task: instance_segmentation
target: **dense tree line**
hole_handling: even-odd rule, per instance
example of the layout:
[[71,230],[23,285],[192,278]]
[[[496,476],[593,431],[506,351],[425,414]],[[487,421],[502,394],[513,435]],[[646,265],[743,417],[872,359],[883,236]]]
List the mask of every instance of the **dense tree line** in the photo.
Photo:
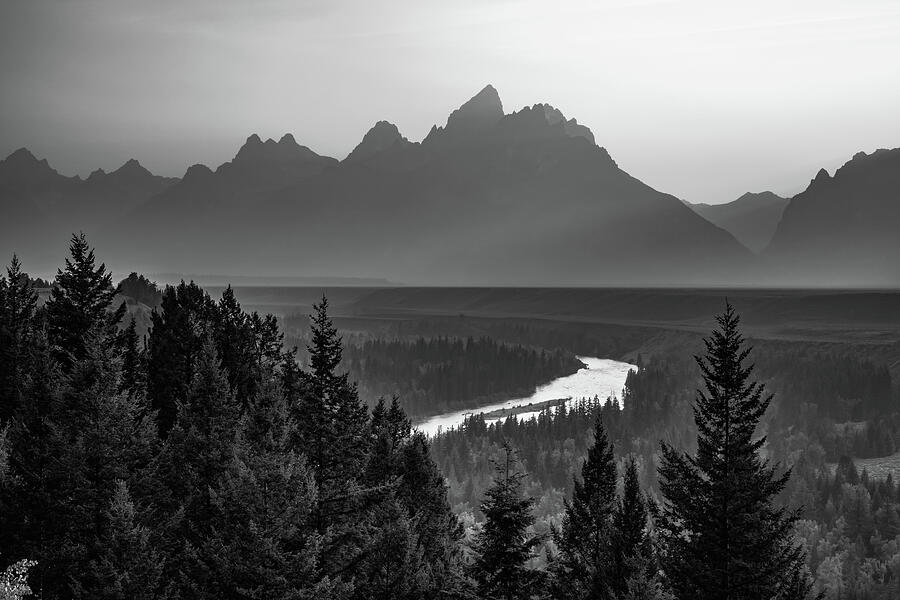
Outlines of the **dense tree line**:
[[559,377],[574,373],[583,366],[572,354],[560,350],[550,351],[501,343],[486,337],[464,339],[440,337],[406,340],[368,340],[357,345],[347,345],[345,360],[351,376],[359,381],[361,397],[372,399],[393,394],[398,395],[405,410],[414,418],[427,416],[480,405],[489,402],[530,395],[536,387]]
[[807,550],[810,571],[815,575],[817,589],[824,591],[826,599],[865,600],[885,600],[900,597],[900,489],[892,473],[879,477],[870,476],[864,468],[860,471],[850,457],[843,455],[836,464],[826,462],[824,450],[814,442],[801,452],[795,463],[794,474],[785,492],[791,506],[803,507],[802,519],[797,524],[796,531]]
[[[770,398],[755,378],[733,310],[722,315],[696,371],[685,358],[651,362],[629,377],[624,399],[588,399],[558,412],[546,410],[535,419],[488,425],[477,417],[430,443],[414,430],[399,400],[365,406],[345,366],[344,346],[322,300],[312,315],[305,361],[286,347],[275,318],[244,312],[229,288],[217,302],[192,282],[165,288],[145,342],[117,299],[111,276],[79,235],[46,303],[40,308],[31,282],[15,259],[0,282],[0,557],[8,564],[34,559],[28,584],[45,598],[608,598],[612,599],[809,598],[808,563],[824,582],[836,567],[828,543],[814,553],[804,542],[820,530],[793,535],[812,521],[776,501],[801,495],[778,460],[800,448],[801,430],[765,442]],[[886,566],[891,544],[865,517],[861,491],[896,498],[894,490],[875,486],[839,465],[840,503],[832,490],[823,510],[855,515],[850,533]],[[503,352],[495,342],[474,340],[461,346],[488,358]],[[849,521],[836,515],[822,537]],[[818,495],[837,486],[822,474]],[[874,594],[890,589],[893,579],[882,577]],[[462,523],[452,512],[450,502],[464,509]]]
[[37,561],[28,578],[32,589],[42,598],[428,598],[462,594],[470,585],[460,568],[460,524],[447,505],[444,481],[429,456],[428,442],[413,430],[399,405],[379,403],[371,413],[359,400],[354,384],[337,369],[342,359],[341,341],[328,318],[326,301],[316,307],[309,350],[310,368],[301,370],[291,351],[285,351],[274,319],[243,312],[229,289],[217,303],[193,283],[166,288],[145,348],[130,323],[122,323],[125,307],[117,305],[111,277],[82,236],[76,236],[47,303],[38,308],[37,295],[15,259],[0,283],[2,449],[0,459],[0,556],[7,565],[22,559]]

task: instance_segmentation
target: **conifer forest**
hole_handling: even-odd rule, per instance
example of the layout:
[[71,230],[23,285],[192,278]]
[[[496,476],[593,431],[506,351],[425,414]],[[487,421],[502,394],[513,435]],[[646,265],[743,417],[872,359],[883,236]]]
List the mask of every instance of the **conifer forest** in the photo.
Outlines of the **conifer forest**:
[[423,321],[402,336],[382,330],[342,335],[326,295],[316,301],[306,323],[245,310],[229,286],[216,298],[193,281],[162,287],[135,273],[117,283],[82,233],[71,238],[69,254],[52,282],[37,282],[14,256],[0,282],[0,552],[5,570],[0,583],[2,598],[194,599],[643,599],[888,599],[900,597],[900,484],[879,458],[896,455],[900,441],[897,389],[887,365],[860,353],[767,340],[755,346],[743,334],[740,313],[724,299],[713,328],[703,334],[697,355],[671,350],[637,358],[620,395],[586,397],[498,421],[473,411],[457,426],[428,437],[415,427],[416,420],[491,398],[516,397],[552,379],[577,372],[589,332],[555,332],[569,344],[551,343],[543,324],[481,323],[476,337],[461,317]]

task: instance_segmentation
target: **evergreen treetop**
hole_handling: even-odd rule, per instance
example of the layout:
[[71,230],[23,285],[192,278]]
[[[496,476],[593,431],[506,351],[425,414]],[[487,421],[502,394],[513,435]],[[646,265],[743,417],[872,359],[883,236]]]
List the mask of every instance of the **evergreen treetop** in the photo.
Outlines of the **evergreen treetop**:
[[741,600],[795,597],[798,575],[804,561],[804,552],[792,539],[792,527],[798,516],[776,506],[775,498],[785,487],[791,471],[780,473],[759,452],[766,442],[765,436],[754,437],[759,422],[772,400],[762,384],[752,379],[753,365],[744,365],[751,349],[746,346],[739,327],[740,320],[732,305],[726,303],[725,311],[717,317],[718,328],[705,341],[706,355],[696,358],[704,381],[704,389],[696,394],[694,416],[698,429],[697,452],[693,455],[684,454],[663,443],[660,486],[665,499],[661,516],[664,569],[679,599]]
[[530,535],[528,530],[534,523],[533,508],[536,501],[532,498],[523,496],[522,485],[525,474],[517,470],[517,461],[514,450],[508,443],[503,446],[503,457],[495,465],[496,475],[493,486],[487,490],[485,499],[480,508],[485,517],[484,524],[476,536],[474,547],[477,556],[471,569],[478,585],[478,590],[482,597],[510,600],[530,597],[539,578],[538,573],[527,567],[528,561],[534,557],[536,548],[542,540],[539,536]]
[[64,368],[71,366],[73,362],[85,356],[85,336],[98,322],[111,333],[123,317],[127,307],[123,301],[115,311],[110,311],[116,292],[111,276],[103,263],[97,266],[94,252],[82,233],[72,236],[70,247],[70,257],[65,259],[65,268],[57,271],[56,284],[46,305],[48,317],[50,338],[58,360]]

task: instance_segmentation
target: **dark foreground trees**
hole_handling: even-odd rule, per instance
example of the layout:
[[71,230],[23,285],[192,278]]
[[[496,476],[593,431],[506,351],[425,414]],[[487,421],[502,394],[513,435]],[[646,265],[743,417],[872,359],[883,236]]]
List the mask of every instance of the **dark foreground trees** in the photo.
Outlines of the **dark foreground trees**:
[[[792,540],[794,516],[773,503],[788,478],[760,457],[764,438],[755,438],[755,427],[770,401],[751,379],[736,315],[729,306],[700,361],[707,387],[695,404],[700,443],[696,455],[683,455],[666,445],[661,473],[664,502],[658,513],[641,490],[636,462],[626,461],[620,485],[612,446],[602,420],[616,409],[611,405],[597,413],[591,444],[553,540],[550,569],[540,569],[542,536],[535,533],[534,501],[508,443],[481,505],[483,525],[468,545],[461,524],[450,510],[444,477],[430,457],[430,442],[413,428],[396,399],[367,411],[353,382],[341,371],[342,343],[323,302],[315,307],[307,367],[284,347],[275,319],[243,312],[230,288],[217,303],[192,282],[165,289],[145,344],[114,303],[111,278],[81,235],[72,239],[71,256],[43,308],[16,260],[0,280],[0,561],[0,568],[23,559],[35,560],[28,583],[41,598],[282,599],[591,598],[624,600],[802,598],[809,592],[799,547]],[[863,492],[857,489],[858,518],[846,524],[860,538],[872,529]],[[567,428],[572,422],[563,411],[557,418],[545,413],[536,427]],[[482,461],[492,449],[486,444],[455,461]],[[525,448],[529,462],[542,453]],[[845,464],[835,477],[851,476]]]
[[615,559],[612,552],[613,530],[613,514],[615,509],[617,476],[612,447],[608,441],[603,423],[598,415],[594,430],[594,442],[582,467],[580,480],[576,477],[571,501],[567,500],[561,528],[554,537],[561,553],[555,564],[555,585],[557,597],[564,598],[604,599],[613,597],[616,586],[614,580]]
[[695,420],[699,431],[697,452],[693,455],[683,454],[664,443],[660,487],[665,498],[659,523],[662,536],[664,571],[678,597],[702,600],[740,600],[807,597],[809,585],[804,572],[805,557],[802,548],[793,541],[792,528],[798,516],[776,505],[775,497],[785,488],[790,471],[779,473],[776,466],[759,455],[766,437],[756,437],[756,429],[772,398],[766,394],[763,385],[751,379],[753,366],[744,365],[749,353],[739,329],[739,318],[730,304],[725,312],[716,318],[720,328],[705,340],[706,355],[696,360],[702,372],[705,390],[698,392],[694,409]]
[[229,289],[218,304],[193,283],[166,288],[145,348],[130,322],[120,331],[124,308],[114,308],[111,278],[81,235],[76,237],[49,301],[41,308],[17,261],[0,281],[0,556],[4,566],[25,558],[36,560],[28,582],[41,598],[197,598],[336,599],[453,597],[468,586],[460,566],[461,526],[447,505],[445,484],[429,455],[428,442],[413,430],[397,404],[371,417],[346,376],[338,371],[342,345],[323,304],[316,307],[309,371],[301,369],[291,352],[284,350],[275,320],[243,312]]
[[528,561],[534,557],[535,549],[540,543],[541,539],[528,531],[534,520],[532,512],[534,500],[523,496],[522,483],[523,473],[518,471],[514,451],[509,445],[504,445],[502,459],[497,462],[494,485],[487,491],[486,498],[481,507],[485,520],[482,530],[478,533],[474,546],[477,556],[472,567],[472,573],[478,584],[478,590],[481,597],[508,600],[532,597],[542,579],[539,572],[527,567]]

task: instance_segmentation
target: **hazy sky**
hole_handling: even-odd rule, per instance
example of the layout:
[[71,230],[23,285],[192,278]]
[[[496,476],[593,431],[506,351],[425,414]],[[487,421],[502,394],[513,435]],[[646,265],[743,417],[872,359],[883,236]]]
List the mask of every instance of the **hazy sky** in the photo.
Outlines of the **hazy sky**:
[[189,164],[203,162],[213,167],[231,158],[249,133],[278,138],[287,131],[317,152],[343,158],[377,119],[391,120],[411,140],[421,140],[433,123],[443,124],[449,112],[490,82],[499,90],[507,112],[538,102],[549,102],[589,127],[621,167],[654,187],[692,201],[725,202],[747,191],[799,192],[822,165],[831,170],[859,151],[900,145],[900,0],[757,0],[744,2],[419,0],[358,1],[238,0],[169,1],[1,0],[0,15],[0,155],[25,145],[65,174],[86,174],[98,166],[111,170],[132,156],[156,173],[181,176]]

